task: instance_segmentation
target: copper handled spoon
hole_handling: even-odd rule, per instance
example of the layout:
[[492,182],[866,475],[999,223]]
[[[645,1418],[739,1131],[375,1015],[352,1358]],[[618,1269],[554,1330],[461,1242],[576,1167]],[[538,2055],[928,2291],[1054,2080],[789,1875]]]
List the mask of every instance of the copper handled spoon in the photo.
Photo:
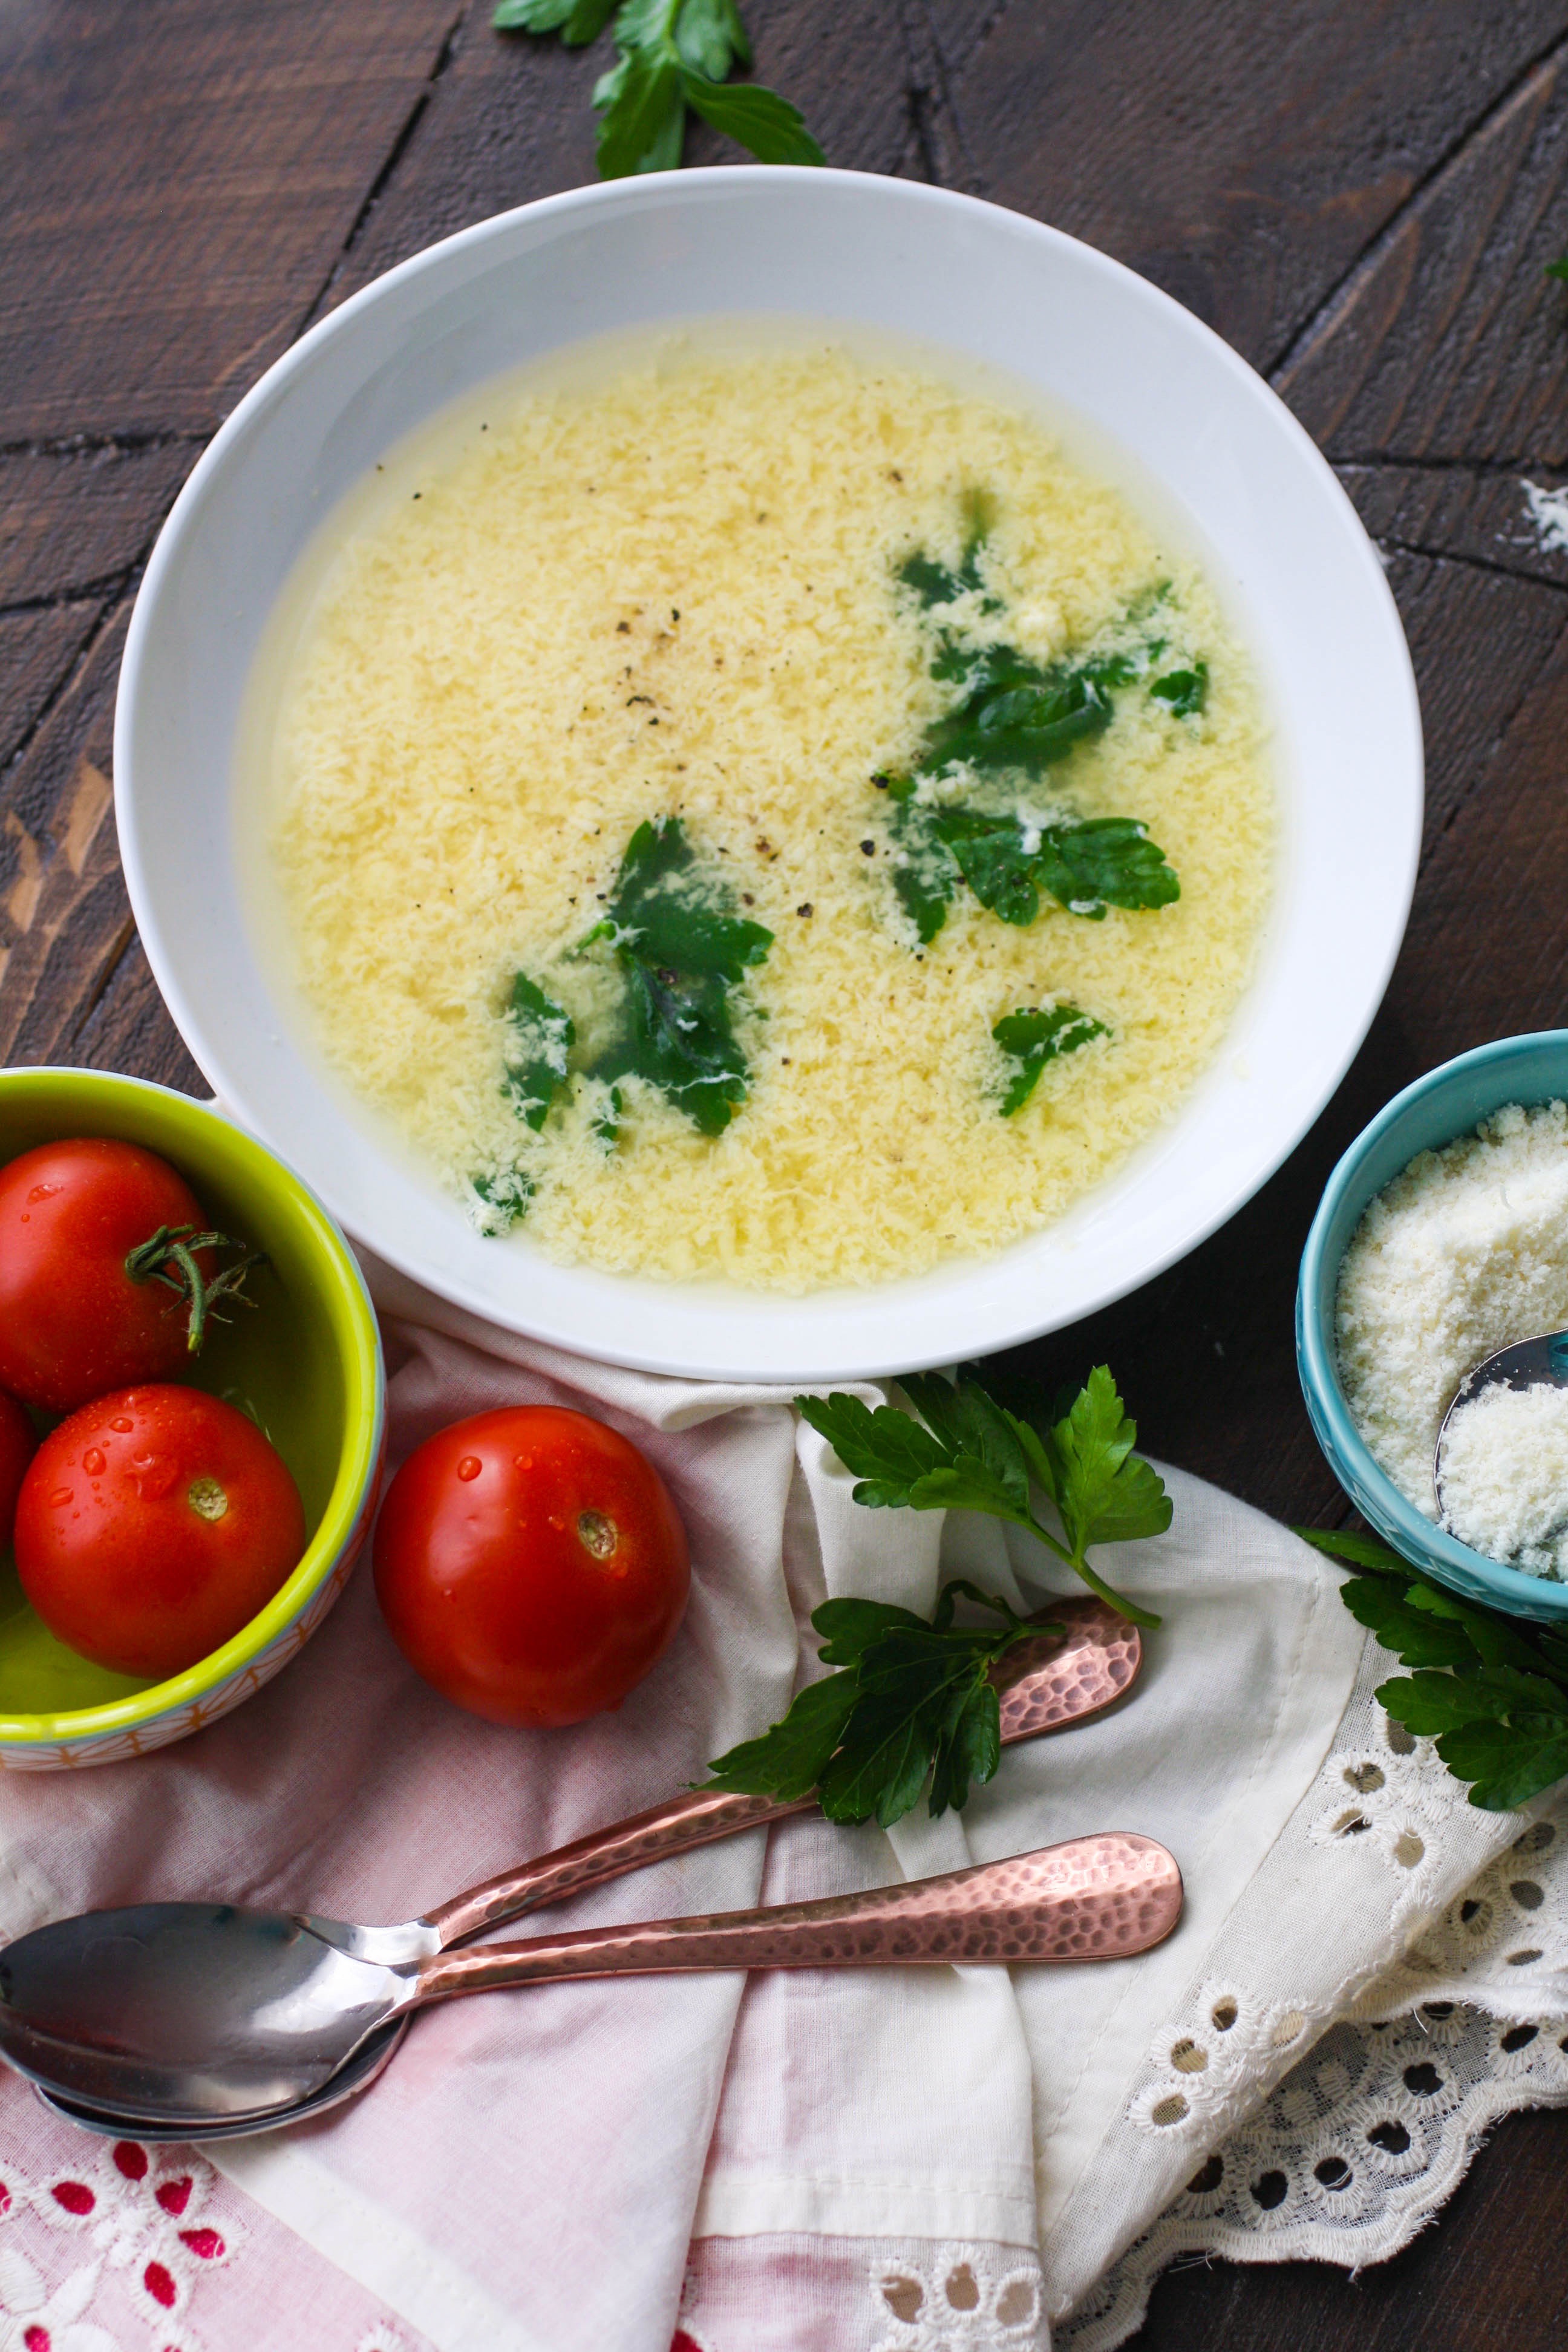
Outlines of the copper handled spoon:
[[[214,1904],[147,1905],[57,1923],[19,1940],[0,1955],[0,2053],[37,2084],[47,2102],[89,2128],[163,2138],[228,2136],[303,2120],[364,2089],[389,2060],[415,2007],[449,1991],[419,1990],[441,1953],[483,1930],[647,1864],[813,1806],[699,1789],[504,1874],[399,1927],[369,1928],[317,1916],[247,1911]],[[1142,1661],[1138,1631],[1095,1600],[1053,1602],[1050,1614],[1065,1632],[1020,1643],[997,1666],[1004,1741],[1011,1743],[1082,1721],[1114,1703],[1131,1686]],[[306,2071],[290,2073],[272,2043],[319,2051]],[[480,1968],[501,1956],[491,1947],[468,1958]],[[689,1937],[692,1923],[667,1923],[662,1932]],[[550,1951],[578,1946],[581,1938],[551,1939]],[[735,1959],[706,1966],[779,1964]],[[574,1965],[553,1973],[599,1973]]]

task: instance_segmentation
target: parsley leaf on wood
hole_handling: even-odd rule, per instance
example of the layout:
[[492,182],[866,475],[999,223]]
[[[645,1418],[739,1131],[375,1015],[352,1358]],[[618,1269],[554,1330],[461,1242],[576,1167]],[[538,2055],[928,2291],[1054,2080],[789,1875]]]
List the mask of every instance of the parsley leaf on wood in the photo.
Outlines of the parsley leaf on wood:
[[[971,1785],[991,1780],[1000,1759],[1000,1703],[989,1673],[1015,1642],[1054,1629],[1019,1617],[1004,1600],[983,1593],[963,1579],[945,1584],[930,1622],[895,1605],[852,1600],[829,1601],[814,1612],[812,1623],[824,1639],[819,1657],[841,1670],[804,1688],[781,1721],[762,1737],[731,1749],[710,1766],[717,1786],[793,1800],[816,1790],[827,1818],[844,1822],[876,1820],[884,1829],[910,1811],[926,1790],[931,1815],[963,1806]],[[1000,1622],[989,1626],[956,1626],[952,1620],[960,1594]]]
[[574,1041],[574,1026],[568,1014],[521,971],[515,972],[505,1017],[506,1035],[503,1067],[503,1089],[529,1128],[540,1132],[554,1101],[568,1089],[568,1056]]
[[1110,1034],[1108,1027],[1072,1003],[1060,1003],[1049,1008],[1021,1008],[994,1024],[991,1036],[1015,1066],[999,1105],[1003,1116],[1013,1116],[1026,1103],[1047,1063],[1082,1047],[1096,1036]]
[[826,159],[797,109],[787,100],[753,83],[726,88],[730,73],[751,63],[751,47],[735,0],[623,0],[617,13],[615,0],[499,0],[491,22],[500,30],[559,35],[571,47],[593,42],[614,15],[617,63],[599,79],[593,100],[600,117],[597,160],[601,176],[610,178],[679,167],[688,107],[764,163],[821,165]]
[[1562,279],[1568,280],[1568,254],[1544,266],[1545,272],[1550,276]]
[[679,818],[660,818],[640,825],[626,850],[605,918],[587,937],[610,940],[626,985],[623,1034],[591,1065],[588,1075],[609,1083],[635,1075],[656,1086],[707,1135],[721,1133],[746,1093],[747,1065],[731,1024],[729,990],[766,958],[773,935],[762,925],[732,915],[724,884],[700,867]]
[[[1120,1612],[1141,1626],[1156,1627],[1161,1620],[1117,1594],[1087,1562],[1087,1551],[1094,1543],[1132,1540],[1168,1528],[1173,1510],[1157,1473],[1131,1451],[1136,1435],[1107,1367],[1097,1367],[1060,1419],[1039,1428],[1004,1409],[974,1381],[948,1381],[936,1375],[909,1375],[900,1383],[919,1420],[889,1405],[873,1409],[847,1392],[795,1399],[803,1418],[828,1442],[858,1482],[852,1498],[870,1507],[961,1508],[976,1510],[1025,1528]],[[1065,1543],[1042,1524],[1031,1507],[1031,1484],[1043,1487],[1062,1519]]]
[[1341,1598],[1351,1612],[1413,1672],[1382,1684],[1374,1695],[1388,1715],[1418,1737],[1433,1737],[1437,1753],[1457,1778],[1471,1782],[1470,1801],[1483,1810],[1502,1811],[1521,1806],[1568,1774],[1568,1637],[1458,1597],[1377,1540],[1359,1534],[1300,1528],[1295,1531],[1320,1551],[1364,1571],[1341,1587]]

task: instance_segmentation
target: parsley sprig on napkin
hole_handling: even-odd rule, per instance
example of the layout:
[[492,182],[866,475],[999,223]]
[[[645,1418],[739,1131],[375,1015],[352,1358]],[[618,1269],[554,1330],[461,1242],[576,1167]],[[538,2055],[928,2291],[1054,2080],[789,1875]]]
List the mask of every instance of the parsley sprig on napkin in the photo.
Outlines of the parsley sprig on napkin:
[[[919,1420],[887,1405],[872,1410],[860,1399],[843,1392],[795,1400],[804,1418],[832,1444],[845,1465],[858,1480],[853,1499],[870,1507],[957,1508],[979,1511],[1026,1528],[1109,1604],[1139,1626],[1155,1628],[1161,1620],[1119,1595],[1086,1561],[1092,1544],[1131,1540],[1165,1531],[1171,1523],[1172,1505],[1155,1471],[1132,1451],[1136,1435],[1108,1367],[1099,1366],[1057,1421],[1039,1427],[1005,1409],[974,1381],[909,1374],[899,1383]],[[1066,1540],[1059,1539],[1033,1512],[1031,1486],[1040,1487],[1056,1507]]]
[[1384,1682],[1374,1695],[1388,1715],[1417,1737],[1433,1737],[1437,1753],[1457,1779],[1470,1782],[1469,1801],[1489,1811],[1513,1810],[1568,1774],[1568,1636],[1459,1598],[1380,1542],[1360,1534],[1300,1528],[1295,1531],[1321,1551],[1364,1571],[1341,1587],[1341,1599],[1412,1674]]
[[[803,1689],[784,1718],[763,1736],[731,1749],[710,1767],[719,1786],[791,1801],[815,1791],[827,1818],[855,1823],[873,1817],[885,1828],[911,1810],[930,1780],[929,1809],[933,1817],[964,1805],[971,1783],[990,1780],[1001,1758],[998,1694],[987,1678],[992,1666],[1016,1640],[1060,1629],[1020,1619],[1005,1600],[984,1594],[964,1579],[945,1585],[930,1621],[896,1605],[858,1599],[830,1600],[813,1612],[812,1624],[824,1638],[819,1658],[841,1670]],[[956,1626],[952,1619],[961,1594],[1001,1621],[996,1626]]]
[[616,11],[616,0],[499,0],[491,21],[499,30],[560,35],[565,46],[587,46],[599,37],[613,16],[617,62],[596,84],[593,101],[600,115],[597,157],[601,177],[611,178],[679,167],[689,108],[763,163],[821,165],[826,160],[797,109],[781,95],[755,84],[726,87],[733,69],[750,64],[751,47],[735,0],[625,0]]
[[[945,1584],[930,1621],[894,1604],[858,1599],[829,1600],[812,1615],[824,1663],[839,1670],[803,1689],[779,1724],[715,1760],[710,1769],[720,1787],[793,1800],[815,1791],[829,1819],[889,1825],[911,1810],[927,1786],[931,1814],[964,1805],[971,1784],[989,1780],[1000,1761],[1000,1706],[990,1671],[1015,1642],[1058,1628],[1020,1618],[1008,1603],[960,1578]],[[918,1417],[842,1392],[795,1400],[799,1410],[858,1478],[853,1499],[869,1507],[969,1508],[1025,1527],[1122,1614],[1145,1627],[1161,1621],[1119,1596],[1086,1563],[1088,1546],[1163,1532],[1173,1510],[1157,1474],[1131,1450],[1136,1434],[1108,1370],[1100,1366],[1056,1421],[1039,1428],[1004,1409],[975,1381],[909,1375],[900,1384]],[[1030,1507],[1033,1483],[1055,1502],[1065,1541],[1040,1522]],[[980,1626],[953,1622],[960,1597],[996,1622]]]

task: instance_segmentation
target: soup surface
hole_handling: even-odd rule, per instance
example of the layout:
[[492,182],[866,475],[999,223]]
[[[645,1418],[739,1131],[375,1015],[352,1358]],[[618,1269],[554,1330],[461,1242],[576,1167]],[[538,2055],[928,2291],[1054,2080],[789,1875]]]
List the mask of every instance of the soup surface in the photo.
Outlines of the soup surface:
[[1000,1247],[1048,1223],[1172,1114],[1216,1049],[1251,969],[1270,887],[1273,811],[1259,700],[1247,662],[1198,572],[1154,537],[1121,493],[1068,462],[1039,421],[920,370],[824,345],[735,354],[666,335],[593,381],[504,388],[440,454],[332,537],[286,661],[273,735],[270,846],[293,971],[327,1058],[487,1229],[600,1267],[796,1290],[885,1279]]

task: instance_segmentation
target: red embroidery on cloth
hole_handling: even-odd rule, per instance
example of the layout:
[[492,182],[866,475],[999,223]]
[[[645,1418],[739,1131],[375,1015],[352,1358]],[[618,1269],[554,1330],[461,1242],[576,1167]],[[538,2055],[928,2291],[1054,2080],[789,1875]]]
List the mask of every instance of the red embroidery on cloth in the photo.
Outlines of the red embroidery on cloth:
[[142,2273],[142,2281],[148,2292],[163,2308],[172,2308],[176,2300],[178,2291],[175,2281],[163,2264],[155,2260],[147,2263]]
[[670,2352],[703,2352],[703,2348],[683,2329],[678,2329],[671,2344]]
[[[184,2148],[175,2157],[131,2140],[116,2141],[91,2168],[36,2188],[16,2180],[16,2198],[53,2228],[86,2233],[96,2256],[46,2301],[43,2278],[27,2266],[23,2300],[0,2305],[0,2352],[14,2343],[19,2352],[79,2352],[90,2336],[95,2352],[108,2352],[117,2340],[95,2323],[69,2326],[85,2314],[105,2269],[129,2272],[147,2319],[158,2329],[152,2352],[198,2352],[195,2342],[183,2332],[174,2339],[163,2333],[171,2321],[183,2321],[194,2282],[205,2270],[226,2264],[243,2241],[240,2230],[227,2218],[222,2231],[201,2218],[217,2179],[205,2160]],[[5,2331],[5,2316],[26,2319],[41,2335],[37,2347]]]
[[48,2331],[42,2326],[34,2325],[26,2329],[23,2339],[25,2352],[51,2352],[51,2340]]

